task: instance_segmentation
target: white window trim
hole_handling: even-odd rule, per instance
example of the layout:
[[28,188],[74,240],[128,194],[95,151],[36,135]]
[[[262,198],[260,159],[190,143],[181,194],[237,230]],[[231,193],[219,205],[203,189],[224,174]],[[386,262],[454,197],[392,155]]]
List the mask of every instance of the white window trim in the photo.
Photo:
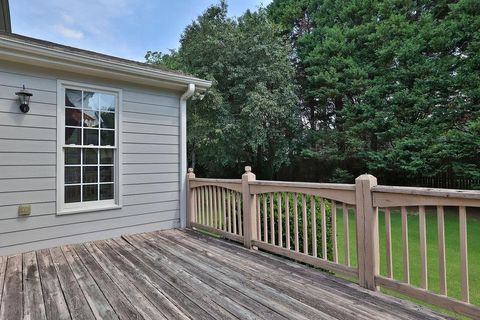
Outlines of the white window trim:
[[[123,171],[122,166],[122,151],[123,93],[121,89],[63,80],[58,80],[57,83],[57,170],[56,182],[57,190],[56,209],[57,215],[73,214],[76,213],[100,211],[118,209],[122,208],[123,203],[122,176]],[[116,112],[117,116],[116,128],[115,177],[115,195],[114,200],[97,201],[92,203],[68,204],[64,204],[64,155],[65,119],[65,88],[84,90],[101,91],[115,94],[118,99]]]

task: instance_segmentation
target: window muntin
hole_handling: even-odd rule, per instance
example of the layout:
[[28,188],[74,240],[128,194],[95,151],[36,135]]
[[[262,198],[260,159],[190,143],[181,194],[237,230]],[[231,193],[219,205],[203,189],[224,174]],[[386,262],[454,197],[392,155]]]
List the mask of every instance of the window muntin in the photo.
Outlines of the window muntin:
[[65,98],[64,113],[64,140],[63,149],[64,169],[63,186],[64,190],[63,203],[67,208],[110,204],[115,205],[117,196],[117,151],[118,94],[100,91],[65,88],[64,94]]

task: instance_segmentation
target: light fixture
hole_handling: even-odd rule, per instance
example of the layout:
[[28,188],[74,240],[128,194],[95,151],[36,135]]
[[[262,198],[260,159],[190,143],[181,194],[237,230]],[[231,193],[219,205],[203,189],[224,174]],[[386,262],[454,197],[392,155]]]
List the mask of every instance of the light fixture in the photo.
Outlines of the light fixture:
[[15,93],[19,98],[21,104],[20,105],[20,110],[24,113],[30,112],[28,111],[30,110],[29,103],[30,99],[33,94],[29,92],[25,89],[25,85],[23,85],[23,89],[20,91]]

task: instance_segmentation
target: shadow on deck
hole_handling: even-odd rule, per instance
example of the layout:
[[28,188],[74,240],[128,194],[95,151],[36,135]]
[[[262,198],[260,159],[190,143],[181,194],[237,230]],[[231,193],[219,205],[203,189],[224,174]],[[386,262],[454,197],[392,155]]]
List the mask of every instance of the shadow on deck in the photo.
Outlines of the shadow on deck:
[[74,245],[0,258],[0,296],[1,300],[0,319],[188,319],[435,319],[445,319],[446,317],[417,305],[378,293],[368,291],[352,283],[270,254],[249,250],[230,242],[207,237],[192,231],[170,230],[78,245]]

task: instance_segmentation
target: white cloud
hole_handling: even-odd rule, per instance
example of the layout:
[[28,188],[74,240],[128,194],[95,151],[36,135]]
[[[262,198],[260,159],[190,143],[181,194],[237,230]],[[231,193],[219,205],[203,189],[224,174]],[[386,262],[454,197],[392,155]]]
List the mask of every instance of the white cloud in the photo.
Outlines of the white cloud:
[[67,38],[77,40],[83,39],[84,38],[84,34],[82,31],[69,28],[63,25],[55,25],[55,30],[64,37]]

